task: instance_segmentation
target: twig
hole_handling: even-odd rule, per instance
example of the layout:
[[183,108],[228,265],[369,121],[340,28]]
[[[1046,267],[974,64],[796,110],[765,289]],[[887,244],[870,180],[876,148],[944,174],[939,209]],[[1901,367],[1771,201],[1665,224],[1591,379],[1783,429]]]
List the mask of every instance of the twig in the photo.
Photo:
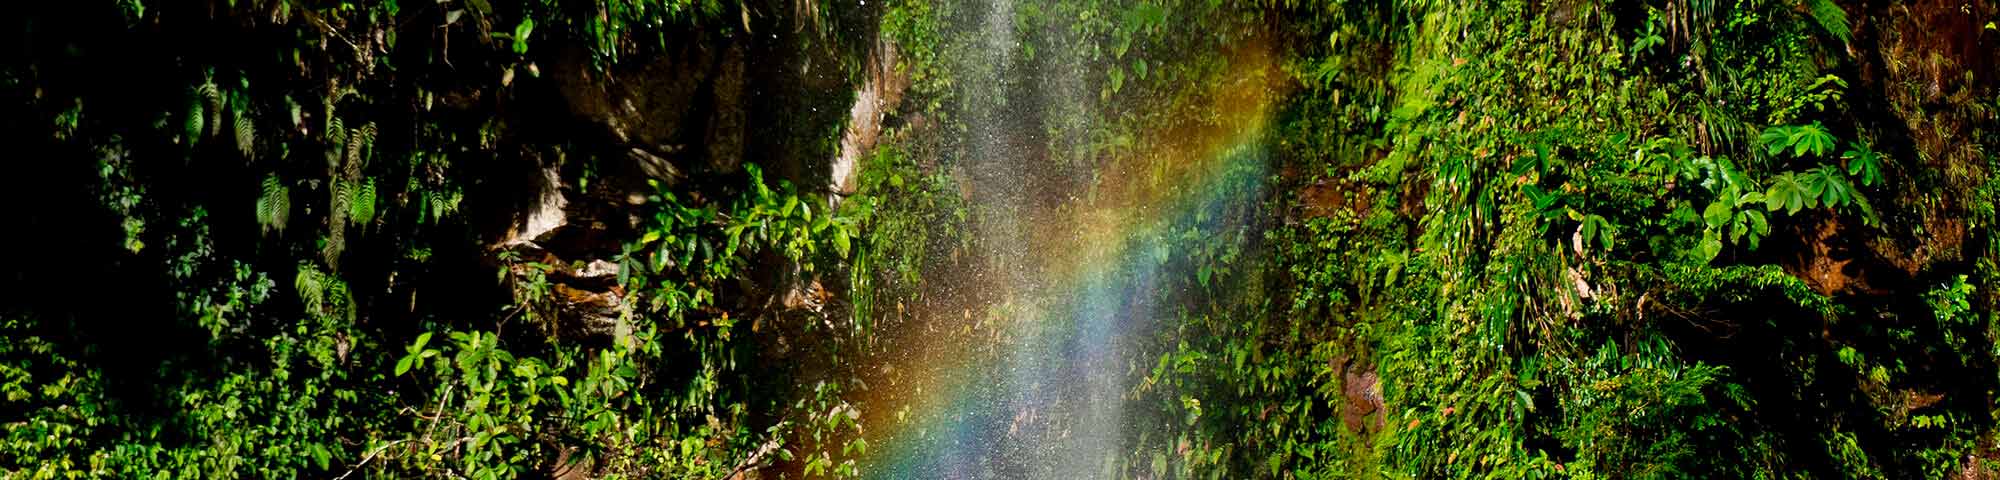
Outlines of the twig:
[[745,472],[760,462],[763,457],[771,452],[776,450],[780,445],[781,437],[775,434],[742,462],[737,465],[730,473],[721,478],[730,479],[734,478],[738,475]]
[[361,461],[356,464],[341,475],[335,478],[335,480],[343,480],[362,468],[371,461],[389,448],[408,441],[408,439],[403,439],[390,442],[378,447],[364,456]]
[[355,52],[358,57],[362,50],[360,46],[347,38],[318,15],[309,10],[303,10],[302,15],[314,23],[326,34],[345,43]]

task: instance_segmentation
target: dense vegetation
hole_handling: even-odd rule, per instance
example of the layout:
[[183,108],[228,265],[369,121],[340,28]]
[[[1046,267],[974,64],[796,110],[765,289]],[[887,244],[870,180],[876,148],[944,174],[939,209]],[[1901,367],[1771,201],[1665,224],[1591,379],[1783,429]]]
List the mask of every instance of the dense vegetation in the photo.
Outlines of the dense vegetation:
[[[1130,339],[1132,424],[1113,470],[1123,478],[1992,478],[1999,462],[2000,245],[1994,242],[2000,142],[2000,6],[1989,2],[1801,0],[1258,2],[1067,0],[1010,3],[1010,64],[981,64],[987,3],[946,0],[723,2],[703,0],[109,1],[15,5],[0,52],[0,133],[13,148],[0,319],[0,469],[8,478],[529,477],[687,478],[864,476],[893,415],[861,399],[892,354],[939,319],[995,300],[957,285],[995,268],[969,252],[1001,248],[977,226],[1006,212],[973,203],[980,133],[1004,121],[1021,175],[1050,192],[1038,210],[1117,200],[1104,184],[1173,184],[1187,173],[1179,142],[1241,130],[1261,170],[1220,172],[1229,195],[1142,231],[1164,273],[1146,303],[1166,306]],[[908,84],[886,108],[851,191],[837,180],[849,109],[885,82]]]

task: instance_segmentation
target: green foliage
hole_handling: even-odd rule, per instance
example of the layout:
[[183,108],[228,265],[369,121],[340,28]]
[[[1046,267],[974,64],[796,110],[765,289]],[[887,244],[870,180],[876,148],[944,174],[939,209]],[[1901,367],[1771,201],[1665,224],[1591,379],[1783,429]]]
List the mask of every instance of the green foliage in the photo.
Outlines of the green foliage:
[[[1012,12],[959,1],[736,3],[705,0],[450,2],[436,4],[238,1],[187,5],[121,0],[111,7],[44,6],[20,11],[24,49],[0,73],[8,126],[41,160],[21,161],[29,211],[22,244],[0,327],[0,476],[12,478],[688,478],[865,476],[873,446],[880,396],[859,371],[897,364],[880,340],[926,336],[940,311],[990,295],[957,280],[982,270],[970,184],[966,142],[1002,125],[1046,133],[1006,144],[1057,204],[1124,201],[1107,184],[1183,188],[1164,152],[1204,151],[1251,95],[1277,99],[1222,152],[1231,168],[1195,173],[1225,199],[1133,230],[1159,268],[1134,299],[1123,374],[1126,430],[1105,478],[1944,478],[1979,474],[1993,438],[1995,260],[1990,80],[1961,71],[1981,58],[1930,39],[1936,19],[1992,16],[1990,5],[1844,8],[1839,2],[1267,2],[1072,0],[1010,3]],[[683,73],[763,85],[837,79],[860,59],[821,54],[874,42],[840,38],[877,31],[895,43],[912,86],[862,170],[859,191],[832,206],[810,160],[757,149],[767,167],[706,165],[689,178],[632,192],[611,166],[634,146],[575,132],[565,115],[539,118],[573,83],[660,62],[717,65]],[[571,224],[557,237],[493,246],[491,234],[507,230],[520,170],[557,169]],[[1017,34],[1005,65],[983,65],[992,45],[966,25],[995,14]],[[741,41],[759,56],[741,73],[702,46]],[[1030,104],[1015,118],[956,118],[961,106]],[[800,285],[820,287],[806,307],[779,305]]]
[[364,226],[373,221],[375,217],[377,198],[375,183],[373,179],[363,179],[357,182],[336,182],[342,197],[335,205],[346,205],[346,213],[347,223]]
[[1774,126],[1766,129],[1758,138],[1766,146],[1769,154],[1776,155],[1787,150],[1795,157],[1805,157],[1809,151],[1813,156],[1821,156],[1835,148],[1835,140],[1820,123],[1816,122],[1808,125],[1782,126]]
[[[840,47],[833,22],[872,18],[856,5],[808,2],[775,9],[713,1],[611,1],[580,9],[552,2],[456,2],[418,10],[405,3],[231,1],[197,6],[123,0],[114,8],[56,5],[9,18],[30,48],[0,69],[0,95],[24,106],[5,114],[53,165],[81,165],[82,189],[66,167],[29,168],[48,191],[89,200],[28,215],[34,229],[81,232],[59,250],[76,264],[58,270],[62,284],[84,276],[111,280],[86,291],[116,291],[117,301],[27,300],[0,303],[0,328],[11,341],[0,347],[0,478],[500,478],[557,476],[560,466],[607,478],[722,478],[814,457],[833,476],[856,476],[867,449],[842,371],[795,369],[825,377],[821,389],[775,373],[759,348],[806,326],[862,324],[831,307],[812,322],[766,303],[761,290],[789,260],[838,289],[859,249],[865,208],[826,211],[816,188],[716,171],[674,193],[674,208],[710,211],[679,223],[651,223],[653,204],[633,208],[638,220],[611,230],[666,234],[637,251],[638,263],[670,264],[660,272],[623,268],[632,285],[596,285],[618,318],[613,341],[574,334],[572,266],[490,250],[481,236],[495,229],[518,154],[554,160],[624,154],[631,146],[609,147],[507,105],[537,104],[558,92],[527,80],[564,67],[605,74],[619,56],[679,56],[688,37],[714,44],[799,17],[821,31],[797,37],[812,48]],[[494,299],[485,260],[509,264],[504,285],[521,287],[516,298]],[[815,354],[851,353],[858,329],[839,329],[831,347],[808,347]],[[13,289],[36,287],[20,275],[2,275]],[[550,329],[515,329],[523,314]],[[569,62],[571,51],[592,54],[598,64]],[[690,260],[681,246],[710,247]],[[121,232],[107,243],[99,226]]]
[[289,189],[275,173],[266,177],[261,184],[261,194],[257,200],[256,210],[258,222],[261,226],[262,231],[268,234],[272,232],[282,233],[289,220],[291,206]]
[[1831,0],[1810,0],[1806,2],[1810,14],[1817,23],[1830,35],[1840,42],[1845,43],[1850,41],[1851,31],[1848,18],[1845,10]]
[[[1285,222],[1267,232],[1274,272],[1247,282],[1276,298],[1189,307],[1149,376],[1168,412],[1198,418],[1157,457],[1140,448],[1130,462],[1163,467],[1134,477],[1409,478],[1738,478],[1950,476],[1969,456],[1969,432],[1992,430],[1963,421],[1984,411],[1920,399],[1963,386],[1909,371],[1958,371],[1962,362],[1915,352],[1923,338],[1973,339],[1985,324],[1957,314],[1950,329],[1912,321],[1912,291],[1896,285],[1844,286],[1803,270],[1798,237],[1813,221],[1858,219],[1871,229],[1846,229],[1834,240],[1806,240],[1803,250],[1880,243],[1914,230],[1889,225],[1865,193],[1907,196],[1909,186],[1884,184],[1882,158],[1868,143],[1899,135],[1848,100],[1878,93],[1828,74],[1851,68],[1850,22],[1838,4],[1817,1],[1798,4],[1652,2],[1608,8],[1505,4],[1281,5],[1246,15],[1284,16],[1300,90],[1287,101],[1302,114],[1277,117],[1277,145],[1306,145],[1273,181],[1289,194],[1340,186],[1368,192],[1360,212],[1319,213],[1302,199],[1273,201]],[[1380,409],[1350,424],[1339,413],[1370,408],[1352,388],[1359,371],[1379,375]],[[1977,291],[1941,286],[1926,297],[1934,312],[1964,312],[1951,299]],[[1850,265],[1838,281],[1885,278]],[[1841,152],[1835,130],[1862,138]],[[1828,343],[1858,345],[1851,355]],[[1327,145],[1359,145],[1352,154]]]
[[1589,214],[1576,218],[1580,223],[1577,233],[1580,242],[1587,245],[1595,244],[1604,250],[1610,250],[1613,244],[1617,228],[1601,215]]
[[232,106],[231,111],[234,118],[232,125],[234,145],[244,158],[249,159],[254,155],[256,139],[256,128],[249,111],[250,107],[248,97],[241,92],[237,92],[232,98]]
[[196,89],[189,95],[183,118],[184,129],[182,133],[187,142],[191,144],[198,143],[206,129],[205,122],[204,103],[200,89]]
[[1865,186],[1873,186],[1883,182],[1882,166],[1883,162],[1881,155],[1872,149],[1868,144],[1860,142],[1850,142],[1847,150],[1840,157],[1848,162],[1846,169],[1848,174]]
[[[1721,250],[1725,237],[1730,244],[1748,244],[1752,250],[1758,248],[1761,239],[1770,235],[1771,228],[1765,212],[1751,208],[1767,201],[1764,193],[1752,191],[1740,194],[1733,184],[1703,210],[1702,218],[1706,227],[1700,245],[1702,251],[1700,258],[1706,261],[1714,259]],[[1765,209],[1771,208],[1766,204]]]
[[1572,386],[1559,404],[1565,422],[1553,436],[1576,448],[1576,460],[1569,465],[1581,472],[1612,472],[1632,478],[1673,478],[1714,472],[1689,468],[1698,465],[1701,441],[1727,428],[1729,419],[1709,403],[1711,396],[1719,396],[1726,369],[1702,364],[1685,364],[1669,351],[1661,338],[1639,343],[1636,352],[1621,353],[1616,345],[1607,342],[1579,370],[1580,376],[1560,380]]
[[[1820,192],[1810,191],[1807,186],[1808,182],[1802,180],[1802,175],[1792,172],[1786,172],[1771,178],[1771,188],[1764,193],[1766,209],[1775,212],[1782,210],[1789,214],[1797,214],[1801,209],[1816,206],[1820,196]],[[1809,182],[1814,185],[1824,185],[1824,182]]]
[[1850,207],[1861,214],[1865,222],[1872,225],[1880,222],[1872,206],[1849,181],[1847,176],[1831,165],[1821,165],[1805,172],[1785,172],[1772,178],[1772,186],[1764,194],[1767,209],[1776,212],[1782,209],[1788,214],[1797,214],[1801,209],[1825,207],[1830,210]]

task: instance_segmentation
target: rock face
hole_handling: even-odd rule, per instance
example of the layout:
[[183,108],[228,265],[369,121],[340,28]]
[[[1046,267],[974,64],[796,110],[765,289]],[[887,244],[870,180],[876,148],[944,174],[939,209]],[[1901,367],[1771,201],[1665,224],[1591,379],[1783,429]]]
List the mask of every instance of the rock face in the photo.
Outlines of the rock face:
[[[1938,264],[1965,261],[1968,240],[1981,226],[1968,224],[1972,206],[1967,201],[1991,174],[1975,140],[1981,122],[1991,118],[1991,110],[1966,100],[1980,92],[1992,92],[1995,68],[2000,65],[2000,42],[1985,25],[2000,9],[1994,2],[1925,0],[1897,3],[1865,16],[1848,53],[1860,67],[1858,86],[1883,100],[1874,116],[1880,128],[1903,131],[1910,144],[1877,146],[1889,156],[1888,172],[1949,171],[1934,182],[1899,181],[1892,178],[1886,184],[1900,210],[1913,213],[1904,218],[1884,219],[1891,223],[1918,223],[1922,229],[1894,228],[1890,231],[1922,231],[1924,235],[1867,245],[1875,257],[1904,276],[1917,276]],[[1932,185],[1938,189],[1921,189],[1917,185]]]
[[525,210],[518,216],[518,220],[510,229],[500,244],[504,247],[516,246],[531,242],[546,241],[553,232],[567,224],[568,215],[564,210],[569,203],[561,190],[562,183],[558,166],[543,167],[533,184],[536,191],[533,200],[525,206]]
[[[623,336],[625,312],[642,299],[628,297],[617,283],[617,264],[609,261],[636,235],[647,212],[643,197],[653,191],[648,180],[678,189],[709,190],[715,186],[682,183],[688,178],[728,178],[750,160],[764,166],[770,181],[787,180],[810,192],[825,187],[830,207],[856,192],[863,161],[875,147],[887,117],[897,108],[910,79],[898,70],[896,46],[878,35],[868,46],[859,86],[844,73],[822,66],[839,62],[810,55],[776,58],[760,56],[767,50],[792,50],[792,32],[766,37],[708,32],[668,41],[669,48],[601,69],[591,52],[579,45],[554,55],[541,70],[559,106],[587,135],[604,139],[609,144],[581,146],[569,157],[595,159],[588,190],[572,177],[580,169],[560,153],[537,157],[531,196],[519,205],[511,226],[491,246],[496,263],[505,263],[518,285],[547,285],[546,291],[516,288],[516,297],[544,305],[535,312],[557,333],[592,338]],[[755,262],[751,302],[773,311],[821,314],[830,294],[817,276],[803,271],[796,263],[775,256]],[[805,147],[801,140],[824,134],[833,123],[845,120],[837,149]],[[852,103],[844,103],[843,91],[853,91]],[[746,144],[754,134],[759,144]]]
[[[502,236],[491,245],[491,260],[507,269],[518,300],[535,305],[535,317],[554,333],[567,337],[602,341],[629,333],[623,317],[634,301],[618,283],[619,266],[611,260],[636,233],[645,212],[643,196],[652,192],[649,180],[673,187],[691,176],[703,178],[734,173],[745,160],[745,135],[749,131],[746,99],[748,38],[738,35],[702,31],[667,41],[668,49],[605,66],[584,45],[572,45],[547,59],[541,70],[551,88],[556,112],[568,112],[585,138],[598,137],[607,143],[580,146],[576,152],[537,156],[529,195]],[[592,159],[588,190],[574,177],[582,169],[565,156]]]
[[909,85],[909,78],[897,68],[898,57],[895,45],[885,39],[878,39],[870,51],[867,63],[867,77],[861,88],[857,90],[841,140],[838,156],[833,160],[831,168],[829,204],[837,207],[843,197],[856,193],[861,159],[873,150],[881,133],[886,114],[895,110],[899,105],[903,94]]
[[1340,410],[1343,423],[1350,431],[1361,434],[1367,434],[1381,431],[1384,426],[1383,400],[1378,376],[1371,365],[1366,365],[1347,356],[1333,360],[1342,372],[1343,397],[1345,401]]
[[619,64],[601,71],[593,66],[597,60],[581,46],[566,50],[548,70],[569,112],[596,129],[628,152],[629,169],[661,181],[677,181],[690,166],[699,165],[716,172],[733,172],[743,161],[746,121],[744,91],[746,80],[745,45],[726,37],[677,43],[677,47],[634,64]]

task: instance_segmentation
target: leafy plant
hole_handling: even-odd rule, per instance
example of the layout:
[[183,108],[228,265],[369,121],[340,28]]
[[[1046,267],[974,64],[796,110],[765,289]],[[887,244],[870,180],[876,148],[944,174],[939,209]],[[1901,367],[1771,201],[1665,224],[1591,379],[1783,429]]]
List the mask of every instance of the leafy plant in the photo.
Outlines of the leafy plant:
[[265,234],[276,232],[281,234],[288,222],[290,209],[289,189],[276,174],[267,175],[261,184],[261,194],[257,200],[256,212],[258,221]]
[[1882,157],[1867,144],[1860,142],[1849,142],[1849,148],[1842,155],[1843,159],[1847,161],[1847,172],[1865,186],[1873,186],[1883,181],[1882,166]]
[[1850,42],[1851,30],[1845,10],[1831,0],[1807,0],[1807,6],[1808,10],[1813,19],[1830,35],[1842,43]]
[[1789,149],[1793,157],[1803,157],[1809,152],[1815,156],[1821,156],[1835,148],[1836,144],[1834,137],[1818,122],[1807,125],[1783,126],[1769,127],[1759,136],[1759,140],[1765,145],[1769,154],[1776,155]]
[[1729,244],[1748,244],[1753,250],[1759,247],[1760,240],[1770,234],[1771,229],[1764,211],[1753,208],[1765,202],[1765,193],[1753,191],[1743,193],[1733,186],[1716,197],[1704,210],[1702,216],[1705,227],[1700,246],[1702,259],[1711,260],[1719,254],[1726,239]]
[[1805,208],[1816,206],[1819,200],[1820,192],[1809,191],[1806,182],[1802,180],[1802,175],[1792,172],[1787,172],[1774,176],[1771,180],[1771,185],[1764,195],[1766,208],[1774,212],[1782,210],[1789,214],[1795,214]]
[[1586,215],[1571,211],[1571,217],[1579,222],[1577,234],[1582,244],[1595,244],[1607,251],[1611,249],[1618,228],[1602,215],[1592,214]]
[[255,147],[256,135],[256,128],[249,111],[249,96],[239,91],[232,95],[232,105],[231,112],[234,118],[232,126],[234,144],[240,154],[246,159],[252,158]]
[[395,376],[403,376],[413,368],[421,368],[425,360],[438,355],[438,350],[425,348],[432,336],[432,332],[424,332],[418,336],[414,342],[405,348],[407,354],[397,361],[394,370]]

